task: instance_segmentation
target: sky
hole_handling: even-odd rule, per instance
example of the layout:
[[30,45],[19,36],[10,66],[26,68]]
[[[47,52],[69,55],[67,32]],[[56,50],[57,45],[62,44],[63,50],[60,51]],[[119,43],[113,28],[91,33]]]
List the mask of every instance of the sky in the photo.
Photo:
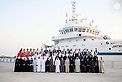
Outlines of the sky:
[[[65,24],[66,16],[66,12],[71,13],[71,1],[73,0],[0,0],[0,47],[0,55],[2,55],[15,56],[18,52],[20,48],[41,48],[41,45],[44,43],[50,45],[54,44],[53,43],[51,40],[52,36],[54,36],[58,34],[58,30]],[[122,1],[120,0],[75,0],[77,5],[76,6],[78,14],[83,18],[87,18],[91,20],[94,20],[95,22],[99,27],[99,28],[103,34],[107,34],[109,36],[113,39],[122,40],[122,29],[121,31],[122,25]]]

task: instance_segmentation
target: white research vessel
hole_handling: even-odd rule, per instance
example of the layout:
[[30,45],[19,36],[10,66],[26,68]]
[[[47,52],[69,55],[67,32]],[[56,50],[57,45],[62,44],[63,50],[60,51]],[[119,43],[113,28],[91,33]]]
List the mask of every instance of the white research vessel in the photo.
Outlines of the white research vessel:
[[86,48],[86,49],[93,50],[96,48],[98,49],[99,53],[99,55],[122,55],[122,41],[113,40],[109,37],[106,35],[101,35],[101,32],[97,26],[91,24],[95,21],[88,22],[86,18],[79,19],[78,14],[76,12],[76,2],[74,1],[72,1],[72,15],[69,19],[67,14],[66,13],[67,21],[66,19],[66,24],[59,30],[60,34],[59,36],[53,36],[52,38],[52,42],[53,40],[55,44],[54,44],[53,48],[57,48],[62,50],[65,49],[65,50],[68,49],[80,49],[82,50]]

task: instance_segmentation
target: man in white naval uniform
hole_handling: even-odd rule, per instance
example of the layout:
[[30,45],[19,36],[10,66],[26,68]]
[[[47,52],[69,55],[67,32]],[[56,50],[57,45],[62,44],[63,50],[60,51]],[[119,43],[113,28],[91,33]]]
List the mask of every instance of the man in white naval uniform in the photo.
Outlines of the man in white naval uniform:
[[55,71],[56,73],[60,73],[60,61],[58,57],[57,57],[55,61],[55,65],[56,67]]
[[37,72],[37,54],[35,52],[33,56],[32,55],[33,61],[33,72]]

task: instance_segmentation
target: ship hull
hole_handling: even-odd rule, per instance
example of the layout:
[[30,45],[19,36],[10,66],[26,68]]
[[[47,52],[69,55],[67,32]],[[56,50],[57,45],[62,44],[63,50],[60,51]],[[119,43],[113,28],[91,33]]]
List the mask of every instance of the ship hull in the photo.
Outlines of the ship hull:
[[122,52],[99,52],[98,55],[122,55]]

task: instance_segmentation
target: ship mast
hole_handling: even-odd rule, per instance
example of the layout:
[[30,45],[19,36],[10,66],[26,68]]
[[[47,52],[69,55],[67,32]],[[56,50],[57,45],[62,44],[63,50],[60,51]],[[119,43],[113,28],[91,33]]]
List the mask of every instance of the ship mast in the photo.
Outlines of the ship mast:
[[72,16],[71,20],[73,21],[77,20],[76,13],[76,2],[74,1],[72,1]]
[[71,22],[69,21],[76,22],[77,22],[78,18],[78,14],[76,14],[76,1],[72,0],[71,4],[72,6],[71,18],[69,20],[68,15],[68,13],[66,13],[66,23]]
[[68,23],[68,13],[66,13],[66,23]]

